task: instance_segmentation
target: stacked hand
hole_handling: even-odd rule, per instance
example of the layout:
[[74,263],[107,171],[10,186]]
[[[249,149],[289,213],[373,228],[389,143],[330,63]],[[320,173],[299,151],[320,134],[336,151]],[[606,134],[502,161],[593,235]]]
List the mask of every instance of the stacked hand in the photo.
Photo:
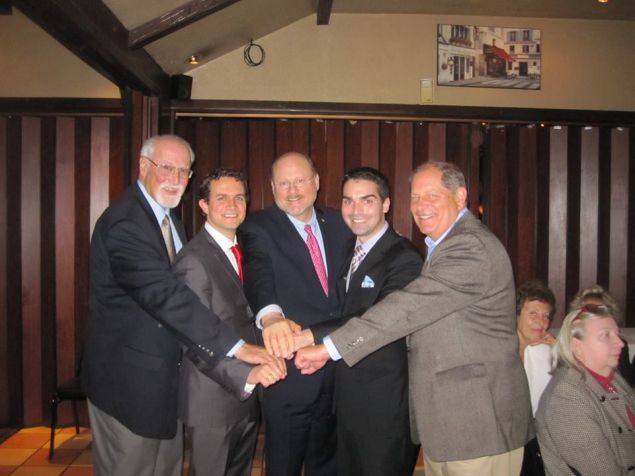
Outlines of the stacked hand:
[[321,345],[306,347],[300,349],[296,352],[295,363],[296,368],[300,370],[302,374],[307,375],[312,374],[323,367],[330,358],[329,354],[323,343]]
[[248,375],[247,380],[247,384],[260,384],[265,388],[270,386],[282,379],[286,378],[287,373],[286,362],[282,359],[274,357],[272,361],[268,363],[259,365],[253,368]]

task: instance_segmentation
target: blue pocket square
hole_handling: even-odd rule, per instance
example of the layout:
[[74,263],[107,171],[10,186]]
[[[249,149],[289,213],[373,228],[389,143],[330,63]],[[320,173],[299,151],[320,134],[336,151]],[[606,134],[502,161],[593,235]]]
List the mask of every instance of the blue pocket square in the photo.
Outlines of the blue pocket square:
[[374,288],[375,284],[373,280],[367,275],[366,275],[363,280],[361,284],[361,287],[364,288]]

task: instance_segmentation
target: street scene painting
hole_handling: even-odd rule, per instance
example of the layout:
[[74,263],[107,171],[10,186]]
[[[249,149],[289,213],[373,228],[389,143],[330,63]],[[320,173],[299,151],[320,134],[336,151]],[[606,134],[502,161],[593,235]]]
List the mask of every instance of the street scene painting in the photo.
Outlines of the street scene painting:
[[439,24],[437,35],[437,63],[438,67],[437,82],[438,86],[452,86],[527,89],[538,90],[541,86],[541,29],[489,27],[466,25]]

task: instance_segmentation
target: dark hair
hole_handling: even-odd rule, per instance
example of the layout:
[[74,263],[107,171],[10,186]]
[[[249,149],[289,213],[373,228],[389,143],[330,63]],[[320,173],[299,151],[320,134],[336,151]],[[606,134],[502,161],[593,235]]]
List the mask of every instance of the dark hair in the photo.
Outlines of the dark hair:
[[209,200],[210,186],[211,182],[226,177],[232,178],[242,183],[244,187],[246,199],[249,200],[247,179],[243,173],[234,169],[220,167],[213,170],[203,179],[199,187],[199,199],[203,199],[207,202]]
[[459,188],[467,188],[465,177],[461,169],[453,163],[441,161],[427,161],[415,168],[410,177],[410,182],[412,182],[412,178],[417,174],[424,171],[429,168],[434,168],[438,170],[442,173],[441,181],[444,187],[451,192],[455,192]]
[[314,162],[308,155],[299,152],[291,151],[283,154],[278,157],[272,162],[271,166],[270,175],[270,179],[273,180],[273,173],[274,167],[280,160],[290,156],[297,156],[304,159],[309,165],[311,169],[313,174],[318,174],[318,172]]
[[367,180],[377,184],[378,193],[381,200],[383,202],[388,198],[390,193],[388,179],[379,170],[369,167],[360,167],[349,170],[343,177],[341,183],[343,188],[346,183],[350,180]]
[[539,301],[549,305],[550,306],[549,319],[550,324],[556,311],[556,302],[554,294],[550,288],[540,281],[536,280],[532,280],[524,283],[517,288],[516,297],[516,312],[518,317],[525,303],[531,301]]

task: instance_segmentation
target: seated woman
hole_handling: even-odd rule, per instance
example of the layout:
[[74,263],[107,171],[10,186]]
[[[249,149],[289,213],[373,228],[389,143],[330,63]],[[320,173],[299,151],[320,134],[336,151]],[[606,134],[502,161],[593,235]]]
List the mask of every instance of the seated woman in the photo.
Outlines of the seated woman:
[[542,396],[536,416],[538,438],[546,473],[553,475],[627,475],[635,465],[635,395],[629,385],[615,371],[623,344],[619,337],[617,324],[605,306],[587,305],[570,313],[565,318],[553,350],[555,367],[552,378]]
[[[624,324],[623,316],[617,303],[610,293],[597,283],[578,292],[569,305],[569,311],[580,308],[584,305],[588,304],[603,305],[607,307],[610,313],[620,327]],[[621,352],[618,366],[618,370],[621,375],[631,386],[635,385],[635,357],[631,363],[627,342],[622,338],[625,345]]]
[[528,379],[533,414],[535,414],[541,394],[550,380],[551,360],[551,347],[555,342],[554,337],[547,332],[555,312],[555,297],[552,291],[540,281],[529,281],[518,287],[516,296],[517,330],[520,345],[519,350]]

